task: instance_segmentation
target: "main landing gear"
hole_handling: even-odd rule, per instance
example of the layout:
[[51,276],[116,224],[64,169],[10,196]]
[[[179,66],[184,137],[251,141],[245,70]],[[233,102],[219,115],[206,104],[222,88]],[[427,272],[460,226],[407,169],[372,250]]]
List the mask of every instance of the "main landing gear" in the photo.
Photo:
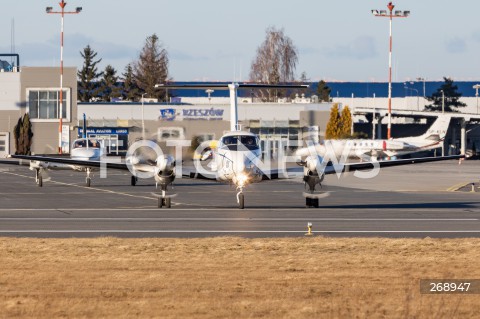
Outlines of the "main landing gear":
[[138,182],[138,178],[137,177],[132,175],[131,178],[131,186],[136,186],[137,182]]
[[35,175],[35,181],[38,187],[43,187],[43,180],[42,173],[38,167],[37,169],[35,169],[36,174]]
[[171,197],[167,197],[166,194],[167,189],[167,185],[161,185],[162,191],[162,195],[158,197],[158,208],[162,208],[163,207],[167,208],[171,208]]
[[306,207],[309,208],[318,208],[319,206],[319,199],[317,198],[310,197],[306,197]]
[[323,180],[323,176],[320,178],[318,175],[314,174],[309,174],[304,176],[304,180],[305,184],[309,188],[308,193],[303,193],[306,198],[306,207],[309,208],[318,208],[319,206],[319,200],[318,195],[314,194],[315,190],[315,186],[318,184],[321,188],[321,181]]
[[87,166],[86,171],[87,175],[86,180],[86,187],[90,187],[91,185],[91,168],[88,168]]

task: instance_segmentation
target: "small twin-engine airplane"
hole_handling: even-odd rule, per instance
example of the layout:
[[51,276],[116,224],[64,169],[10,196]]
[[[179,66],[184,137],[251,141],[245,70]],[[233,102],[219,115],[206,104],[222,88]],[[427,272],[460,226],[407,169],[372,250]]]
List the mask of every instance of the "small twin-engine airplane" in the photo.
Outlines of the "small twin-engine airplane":
[[[449,125],[451,119],[450,115],[443,114],[439,114],[437,119],[433,123],[424,135],[401,138],[371,140],[363,139],[352,139],[326,140],[315,145],[315,150],[319,155],[324,156],[327,152],[331,152],[338,158],[345,156],[349,158],[379,158],[400,156],[423,151],[430,150],[441,147],[446,135]],[[309,149],[303,149],[307,152],[303,155],[308,155]]]
[[[278,85],[244,84],[234,83],[230,84],[192,85],[156,85],[157,88],[180,89],[230,89],[230,130],[220,138],[216,149],[212,150],[213,157],[209,172],[202,168],[196,167],[195,171],[187,172],[184,167],[184,177],[213,179],[235,185],[237,190],[237,202],[240,209],[245,207],[244,189],[248,184],[259,182],[265,179],[289,178],[289,172],[296,172],[296,169],[264,169],[261,160],[261,150],[259,137],[252,133],[239,130],[238,120],[237,93],[237,88],[282,88],[287,89],[309,87],[304,85]],[[303,167],[303,180],[309,191],[305,194],[307,207],[319,207],[319,199],[324,195],[315,193],[316,185],[321,185],[325,175],[350,171],[365,170],[367,171],[378,168],[414,164],[463,158],[463,155],[443,157],[437,157],[417,158],[404,160],[374,161],[358,163],[341,163],[331,164],[332,154],[321,154],[314,145],[296,150],[297,164]]]
[[[175,181],[175,159],[170,155],[165,155],[160,152],[161,155],[155,159],[151,159],[142,155],[141,149],[146,143],[148,147],[156,146],[154,142],[142,141],[137,142],[139,147],[133,148],[135,151],[127,155],[125,162],[109,162],[103,155],[103,148],[100,141],[95,139],[86,138],[84,133],[84,137],[76,140],[72,144],[72,148],[70,158],[38,156],[32,155],[11,155],[12,158],[30,161],[30,169],[35,171],[35,179],[36,183],[39,187],[43,187],[43,177],[48,170],[72,170],[82,172],[86,172],[86,186],[91,187],[92,172],[100,171],[103,168],[107,169],[128,170],[134,173],[131,177],[131,185],[135,186],[138,180],[138,175],[149,177],[154,177],[157,186],[161,186],[162,194],[159,198],[158,207],[162,206],[171,207],[171,198],[166,196],[167,187]],[[87,131],[85,126],[83,132]]]

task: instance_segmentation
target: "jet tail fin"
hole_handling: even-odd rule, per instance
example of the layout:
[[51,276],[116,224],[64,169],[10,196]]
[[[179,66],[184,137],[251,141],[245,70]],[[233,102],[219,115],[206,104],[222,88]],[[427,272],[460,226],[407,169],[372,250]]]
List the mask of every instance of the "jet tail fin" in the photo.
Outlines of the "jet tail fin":
[[419,138],[423,140],[432,141],[439,141],[444,139],[447,133],[447,132],[451,118],[449,115],[441,114],[438,117],[427,131],[427,132],[420,136]]

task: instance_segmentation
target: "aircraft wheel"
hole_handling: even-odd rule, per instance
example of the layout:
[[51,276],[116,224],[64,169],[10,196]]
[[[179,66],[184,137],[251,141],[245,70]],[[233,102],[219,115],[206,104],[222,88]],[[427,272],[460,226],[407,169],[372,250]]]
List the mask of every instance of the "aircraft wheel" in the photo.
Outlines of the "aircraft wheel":
[[306,207],[308,208],[315,207],[313,208],[318,208],[319,206],[319,199],[317,198],[312,198],[306,197]]
[[239,194],[239,207],[240,209],[244,209],[244,194]]
[[171,208],[171,198],[165,198],[165,207],[167,208]]
[[86,180],[86,186],[89,187],[91,186],[91,178],[87,177]]
[[43,179],[41,175],[39,174],[38,178],[37,179],[37,183],[38,187],[42,187],[43,185]]
[[131,176],[131,186],[136,186],[137,180],[138,179],[134,176]]
[[158,199],[158,208],[162,208],[164,202],[163,201],[164,199],[160,197]]

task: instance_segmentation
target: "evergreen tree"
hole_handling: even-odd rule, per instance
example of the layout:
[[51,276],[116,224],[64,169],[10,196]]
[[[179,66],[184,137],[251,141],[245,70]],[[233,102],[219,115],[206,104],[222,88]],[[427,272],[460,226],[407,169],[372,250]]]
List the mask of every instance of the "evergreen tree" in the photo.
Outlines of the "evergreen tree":
[[21,141],[20,143],[22,129],[23,125],[22,117],[19,117],[19,118],[16,125],[14,126],[14,130],[15,150],[15,154],[18,155],[24,155],[23,152],[23,150],[21,148]]
[[168,66],[169,62],[168,53],[159,40],[156,34],[152,34],[154,35],[147,37],[145,44],[140,54],[139,60],[134,65],[134,72],[137,85],[141,91],[147,93],[147,97],[154,97],[162,100],[166,99],[166,90],[155,89],[155,84],[161,84],[167,82],[169,75]]
[[340,119],[341,132],[339,137],[342,138],[350,138],[351,136],[352,118],[350,110],[348,106],[345,106],[342,110],[341,114]]
[[330,102],[330,96],[331,90],[327,85],[325,81],[321,80],[318,84],[316,93],[319,99],[319,101],[328,102]]
[[330,117],[328,122],[327,124],[325,138],[328,139],[337,139],[342,136],[341,135],[342,130],[341,129],[341,120],[340,115],[339,108],[338,104],[334,104],[331,109],[330,113]]
[[300,79],[299,81],[304,84],[308,84],[306,83],[310,81],[310,79],[308,79],[307,74],[304,70],[301,74]]
[[427,97],[427,100],[433,102],[432,104],[426,106],[425,109],[429,111],[442,111],[442,105],[444,102],[444,112],[458,112],[457,108],[466,106],[466,104],[460,101],[461,94],[458,90],[458,86],[453,84],[453,80],[444,76],[444,84],[435,92],[429,97]]
[[97,54],[88,44],[80,54],[84,58],[83,68],[77,72],[78,82],[78,97],[80,101],[85,102],[89,102],[91,98],[96,96],[98,92],[96,88],[96,80],[103,75],[103,72],[98,73],[97,64],[103,59],[95,60]]
[[118,80],[118,76],[116,74],[117,71],[110,65],[107,65],[103,73],[103,77],[100,83],[99,92],[100,92],[100,96],[102,100],[108,102],[112,100],[112,98],[117,98],[121,96],[121,88],[117,84]]
[[131,64],[128,64],[125,68],[125,73],[122,74],[124,83],[123,84],[123,90],[122,95],[124,100],[133,101],[138,101],[138,100],[140,96],[139,89],[136,83],[133,71],[133,68]]
[[28,112],[24,116],[19,118],[17,124],[14,128],[14,134],[16,150],[15,153],[17,155],[31,155],[31,147],[33,140],[32,141],[33,136],[32,127]]

